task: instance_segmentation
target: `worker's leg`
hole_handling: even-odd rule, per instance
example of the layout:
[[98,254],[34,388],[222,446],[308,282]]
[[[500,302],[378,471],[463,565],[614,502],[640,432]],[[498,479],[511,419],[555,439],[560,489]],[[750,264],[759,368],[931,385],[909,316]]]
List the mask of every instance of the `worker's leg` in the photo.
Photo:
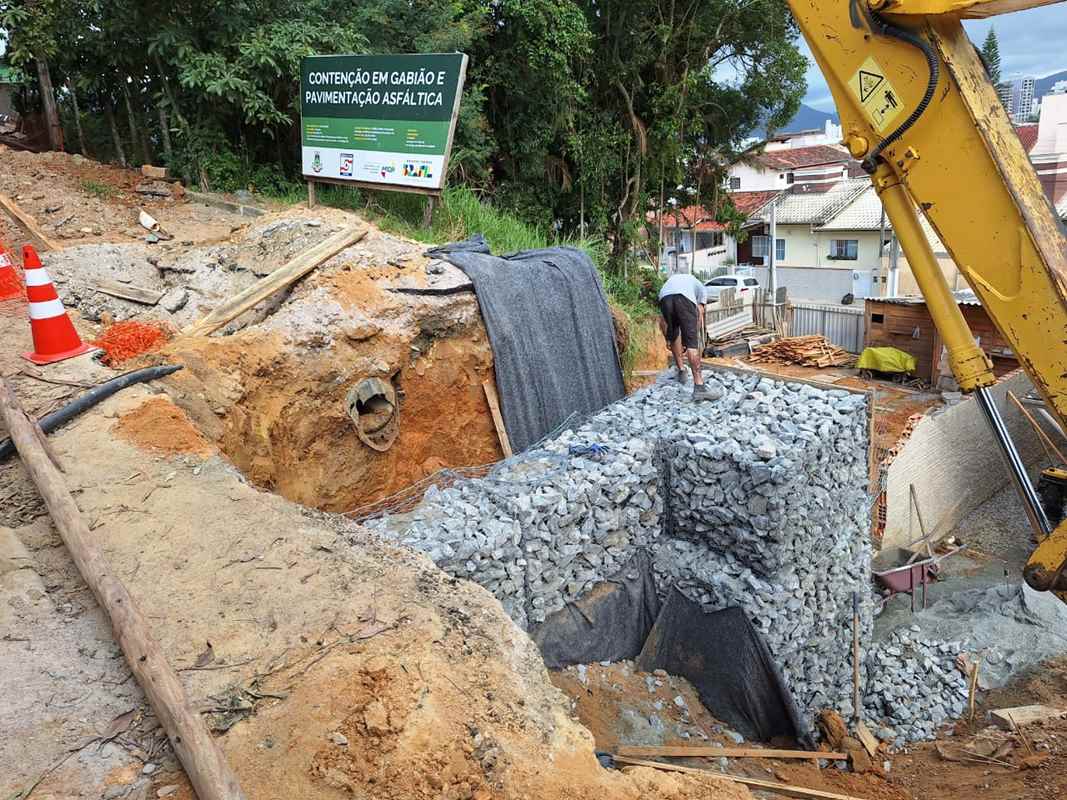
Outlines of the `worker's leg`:
[[677,312],[675,300],[675,296],[671,295],[664,298],[660,301],[662,320],[661,329],[664,335],[667,345],[673,356],[679,379],[684,380],[683,340],[682,327]]
[[678,334],[670,344],[670,349],[673,355],[676,367],[679,373],[683,372],[685,368],[683,360],[683,346],[681,333],[679,332]]
[[703,387],[703,379],[701,367],[701,357],[699,351],[695,348],[687,348],[686,353],[692,372],[694,380],[694,388],[699,389]]

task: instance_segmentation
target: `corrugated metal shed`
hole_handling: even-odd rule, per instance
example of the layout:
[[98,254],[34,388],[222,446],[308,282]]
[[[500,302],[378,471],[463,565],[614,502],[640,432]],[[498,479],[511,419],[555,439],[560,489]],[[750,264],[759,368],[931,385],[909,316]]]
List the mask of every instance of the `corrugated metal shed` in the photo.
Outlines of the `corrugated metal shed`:
[[[876,302],[888,303],[898,305],[922,305],[926,303],[922,296],[900,296],[898,297],[881,297],[869,298],[871,301]],[[970,306],[981,306],[981,302],[973,292],[969,290],[960,290],[953,292],[958,304]]]

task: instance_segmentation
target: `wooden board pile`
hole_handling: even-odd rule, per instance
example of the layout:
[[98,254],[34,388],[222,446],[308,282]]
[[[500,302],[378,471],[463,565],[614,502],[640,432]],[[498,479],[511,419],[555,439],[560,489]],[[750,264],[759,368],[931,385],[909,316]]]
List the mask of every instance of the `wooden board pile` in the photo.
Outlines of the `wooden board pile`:
[[845,366],[854,362],[855,356],[833,344],[821,335],[809,335],[784,338],[766,345],[756,348],[748,361],[754,363],[767,363],[790,364],[813,367]]

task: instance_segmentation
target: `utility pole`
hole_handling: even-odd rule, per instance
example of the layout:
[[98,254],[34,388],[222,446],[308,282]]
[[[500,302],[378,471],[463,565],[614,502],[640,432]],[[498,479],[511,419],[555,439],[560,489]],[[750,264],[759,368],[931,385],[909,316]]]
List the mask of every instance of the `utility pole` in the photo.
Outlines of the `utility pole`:
[[889,287],[887,296],[894,297],[899,294],[899,243],[895,231],[893,231],[890,250],[889,271]]
[[768,264],[769,268],[768,287],[771,302],[775,304],[777,291],[776,254],[776,201],[772,201],[770,208],[769,233]]
[[883,297],[887,296],[888,286],[886,273],[887,271],[883,261],[883,254],[885,246],[886,224],[886,216],[884,207],[881,208],[879,231],[879,256],[878,271],[882,280],[881,285],[878,289],[878,295]]

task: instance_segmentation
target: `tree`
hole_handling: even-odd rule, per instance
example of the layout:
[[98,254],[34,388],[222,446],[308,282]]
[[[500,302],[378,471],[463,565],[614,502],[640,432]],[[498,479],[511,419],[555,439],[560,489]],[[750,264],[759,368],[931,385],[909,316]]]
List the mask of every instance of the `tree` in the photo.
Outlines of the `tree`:
[[999,51],[999,45],[996,33],[995,28],[991,26],[980,51],[989,77],[994,86],[999,86],[1001,82],[1001,59]]

